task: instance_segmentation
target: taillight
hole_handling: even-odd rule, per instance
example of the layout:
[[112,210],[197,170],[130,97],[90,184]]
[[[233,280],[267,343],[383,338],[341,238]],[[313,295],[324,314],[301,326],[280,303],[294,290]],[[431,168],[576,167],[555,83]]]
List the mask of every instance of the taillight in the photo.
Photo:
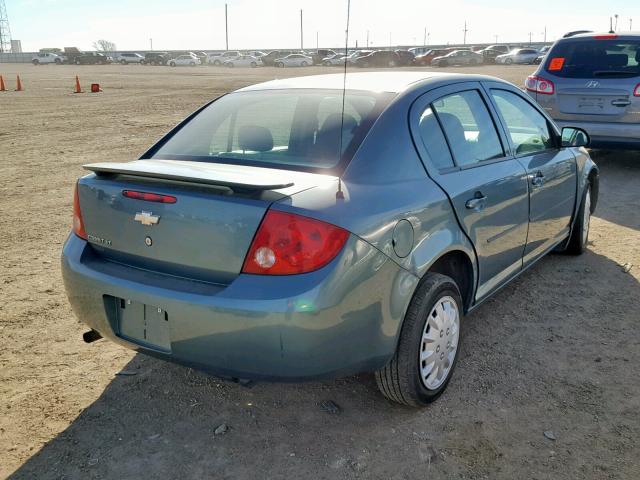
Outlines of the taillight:
[[86,240],[87,240],[87,235],[85,230],[81,211],[79,201],[78,184],[76,183],[74,191],[73,210],[73,232],[78,236]]
[[617,39],[619,35],[615,34],[603,34],[601,35],[594,35],[593,38],[598,40]]
[[640,84],[638,84],[635,88],[633,94],[634,96],[639,97],[640,97]]
[[537,93],[541,94],[550,95],[554,93],[554,86],[553,82],[536,75],[530,75],[525,82],[525,86],[526,90]]
[[173,204],[177,201],[176,197],[167,195],[146,192],[126,190],[123,190],[122,194],[126,197],[134,199],[148,201],[152,202],[167,203]]
[[272,275],[287,275],[305,273],[319,269],[329,263],[340,252],[349,236],[349,232],[339,227],[314,219],[294,214],[276,211],[268,211],[263,220],[254,238],[245,260],[242,273]]

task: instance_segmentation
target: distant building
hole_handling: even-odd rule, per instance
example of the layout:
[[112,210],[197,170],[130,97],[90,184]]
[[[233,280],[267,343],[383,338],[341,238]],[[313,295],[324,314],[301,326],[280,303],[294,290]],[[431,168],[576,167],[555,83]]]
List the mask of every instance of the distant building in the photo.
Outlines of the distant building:
[[21,41],[19,40],[11,40],[11,52],[14,53],[22,53]]

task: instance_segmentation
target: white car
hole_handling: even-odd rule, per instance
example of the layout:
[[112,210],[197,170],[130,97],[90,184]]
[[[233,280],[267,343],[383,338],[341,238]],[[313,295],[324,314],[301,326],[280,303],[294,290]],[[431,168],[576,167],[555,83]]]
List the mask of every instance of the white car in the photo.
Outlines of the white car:
[[253,56],[259,59],[261,57],[265,55],[266,55],[266,53],[262,51],[249,51],[244,53],[247,55],[252,56]]
[[[322,64],[325,66],[337,66],[344,65],[345,59],[345,58],[344,54],[337,54],[322,59]],[[346,57],[348,62],[350,63],[349,60],[349,59],[352,56]]]
[[540,54],[537,50],[530,48],[518,48],[511,50],[508,54],[498,55],[495,59],[496,64],[533,64],[537,58]]
[[62,64],[64,60],[62,57],[54,53],[39,53],[34,55],[31,62],[35,65],[46,64]]
[[115,56],[114,61],[123,64],[123,65],[135,63],[140,64],[144,63],[144,57],[137,53],[121,53]]
[[238,51],[229,51],[221,53],[220,52],[209,54],[207,58],[207,63],[211,65],[219,66],[230,60],[232,60],[242,55],[242,53]]
[[181,55],[177,57],[169,60],[166,64],[172,67],[179,66],[191,66],[200,65],[201,63],[200,59],[196,57],[189,55]]
[[262,66],[263,65],[262,61],[254,56],[250,55],[241,55],[232,59],[231,59],[224,62],[224,66],[231,67],[249,67],[254,68],[258,66]]
[[305,67],[313,64],[313,61],[311,57],[306,55],[300,54],[291,54],[283,58],[279,58],[274,61],[274,65],[281,68],[288,67]]

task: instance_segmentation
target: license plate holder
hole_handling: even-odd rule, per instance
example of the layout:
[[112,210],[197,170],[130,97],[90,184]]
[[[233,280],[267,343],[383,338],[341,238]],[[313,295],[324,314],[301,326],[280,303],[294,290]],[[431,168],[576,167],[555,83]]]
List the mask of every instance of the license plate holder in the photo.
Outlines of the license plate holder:
[[162,351],[167,353],[171,353],[170,330],[170,326],[168,313],[162,308],[127,299],[117,299],[117,319],[119,336],[128,341],[153,349]]

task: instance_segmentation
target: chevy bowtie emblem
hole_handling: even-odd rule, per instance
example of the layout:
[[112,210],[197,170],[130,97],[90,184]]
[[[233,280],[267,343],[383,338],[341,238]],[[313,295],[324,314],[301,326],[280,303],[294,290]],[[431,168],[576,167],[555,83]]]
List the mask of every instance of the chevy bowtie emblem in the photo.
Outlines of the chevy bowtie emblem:
[[147,226],[151,226],[156,224],[160,221],[160,216],[156,216],[149,212],[143,211],[135,214],[134,220],[139,222],[143,225]]

